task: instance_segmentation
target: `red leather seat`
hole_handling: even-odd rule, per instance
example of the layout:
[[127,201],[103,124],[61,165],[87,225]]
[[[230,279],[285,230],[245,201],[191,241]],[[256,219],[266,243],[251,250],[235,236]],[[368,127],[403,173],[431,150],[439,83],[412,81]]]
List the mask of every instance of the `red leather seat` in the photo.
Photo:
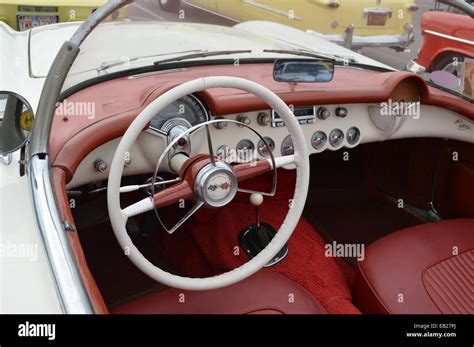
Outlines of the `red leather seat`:
[[353,295],[355,305],[365,313],[431,314],[450,313],[474,314],[474,219],[461,219],[459,220],[448,220],[409,228],[389,235],[373,243],[366,249],[365,258],[358,266],[358,272]]
[[326,314],[325,310],[305,289],[282,275],[267,269],[263,269],[253,276],[245,280],[231,286],[216,290],[195,292],[170,289],[151,293],[116,307],[110,309],[110,313],[117,314]]

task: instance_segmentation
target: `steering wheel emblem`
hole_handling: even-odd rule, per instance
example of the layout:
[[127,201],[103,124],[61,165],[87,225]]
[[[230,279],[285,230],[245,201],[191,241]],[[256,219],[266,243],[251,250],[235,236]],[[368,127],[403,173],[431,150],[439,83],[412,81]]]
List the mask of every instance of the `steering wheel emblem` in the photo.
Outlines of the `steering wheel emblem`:
[[195,191],[203,203],[209,207],[221,207],[227,205],[235,196],[237,192],[237,180],[236,175],[231,166],[223,162],[216,162],[213,164],[209,164],[201,170],[201,171],[197,176],[195,182]]

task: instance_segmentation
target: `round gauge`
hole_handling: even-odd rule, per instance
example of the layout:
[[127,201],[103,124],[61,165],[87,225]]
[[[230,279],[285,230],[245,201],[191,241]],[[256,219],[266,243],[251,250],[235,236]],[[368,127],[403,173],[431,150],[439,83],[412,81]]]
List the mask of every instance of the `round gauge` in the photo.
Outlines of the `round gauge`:
[[329,141],[332,147],[337,148],[341,146],[344,140],[344,133],[339,129],[335,129],[330,133],[329,137]]
[[258,151],[260,155],[264,157],[268,157],[269,155],[269,151],[273,152],[275,149],[275,142],[269,137],[264,137],[264,141],[262,140],[259,141],[258,146]]
[[357,127],[353,127],[348,130],[346,136],[347,138],[347,142],[351,145],[355,145],[359,142],[361,134],[359,129]]
[[318,150],[318,151],[323,149],[325,147],[327,140],[327,136],[324,132],[320,131],[318,131],[313,134],[311,142],[314,149]]
[[150,128],[166,134],[166,130],[162,128],[166,122],[174,118],[183,118],[193,126],[203,123],[209,120],[208,114],[205,108],[199,99],[192,95],[189,95],[175,101],[153,118],[150,123]]
[[291,136],[287,136],[283,141],[282,145],[281,150],[282,155],[286,156],[293,155],[294,153],[294,149],[293,142]]
[[226,162],[229,160],[231,160],[231,155],[232,151],[230,147],[226,145],[223,145],[219,147],[216,153],[218,159]]
[[254,156],[255,146],[253,142],[249,140],[245,139],[246,140],[241,140],[237,145],[236,149],[237,153],[237,156],[242,160],[246,162],[254,159]]

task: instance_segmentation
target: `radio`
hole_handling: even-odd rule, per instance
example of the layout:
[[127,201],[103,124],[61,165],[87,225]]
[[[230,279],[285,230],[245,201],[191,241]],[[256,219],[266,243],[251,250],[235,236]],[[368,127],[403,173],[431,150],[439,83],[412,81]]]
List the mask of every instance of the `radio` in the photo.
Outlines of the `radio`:
[[[316,119],[317,109],[315,106],[310,106],[306,107],[295,107],[293,113],[297,119],[300,124],[311,124],[315,123]],[[272,109],[272,127],[281,127],[285,126],[285,124],[280,116]]]

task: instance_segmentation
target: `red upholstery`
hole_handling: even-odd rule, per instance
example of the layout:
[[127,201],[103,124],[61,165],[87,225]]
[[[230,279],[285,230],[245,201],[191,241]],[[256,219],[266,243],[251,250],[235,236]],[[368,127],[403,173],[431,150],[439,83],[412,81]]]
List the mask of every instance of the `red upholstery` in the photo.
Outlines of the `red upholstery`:
[[110,312],[116,314],[326,314],[325,310],[305,289],[287,278],[275,272],[264,269],[248,279],[231,286],[217,290],[197,292],[184,291],[175,289],[169,289],[159,292],[154,292],[111,309]]
[[367,248],[364,261],[359,262],[358,272],[353,294],[354,304],[366,313],[432,314],[447,313],[474,313],[474,219],[461,219],[457,220],[449,220],[408,228],[385,237],[373,243]]

